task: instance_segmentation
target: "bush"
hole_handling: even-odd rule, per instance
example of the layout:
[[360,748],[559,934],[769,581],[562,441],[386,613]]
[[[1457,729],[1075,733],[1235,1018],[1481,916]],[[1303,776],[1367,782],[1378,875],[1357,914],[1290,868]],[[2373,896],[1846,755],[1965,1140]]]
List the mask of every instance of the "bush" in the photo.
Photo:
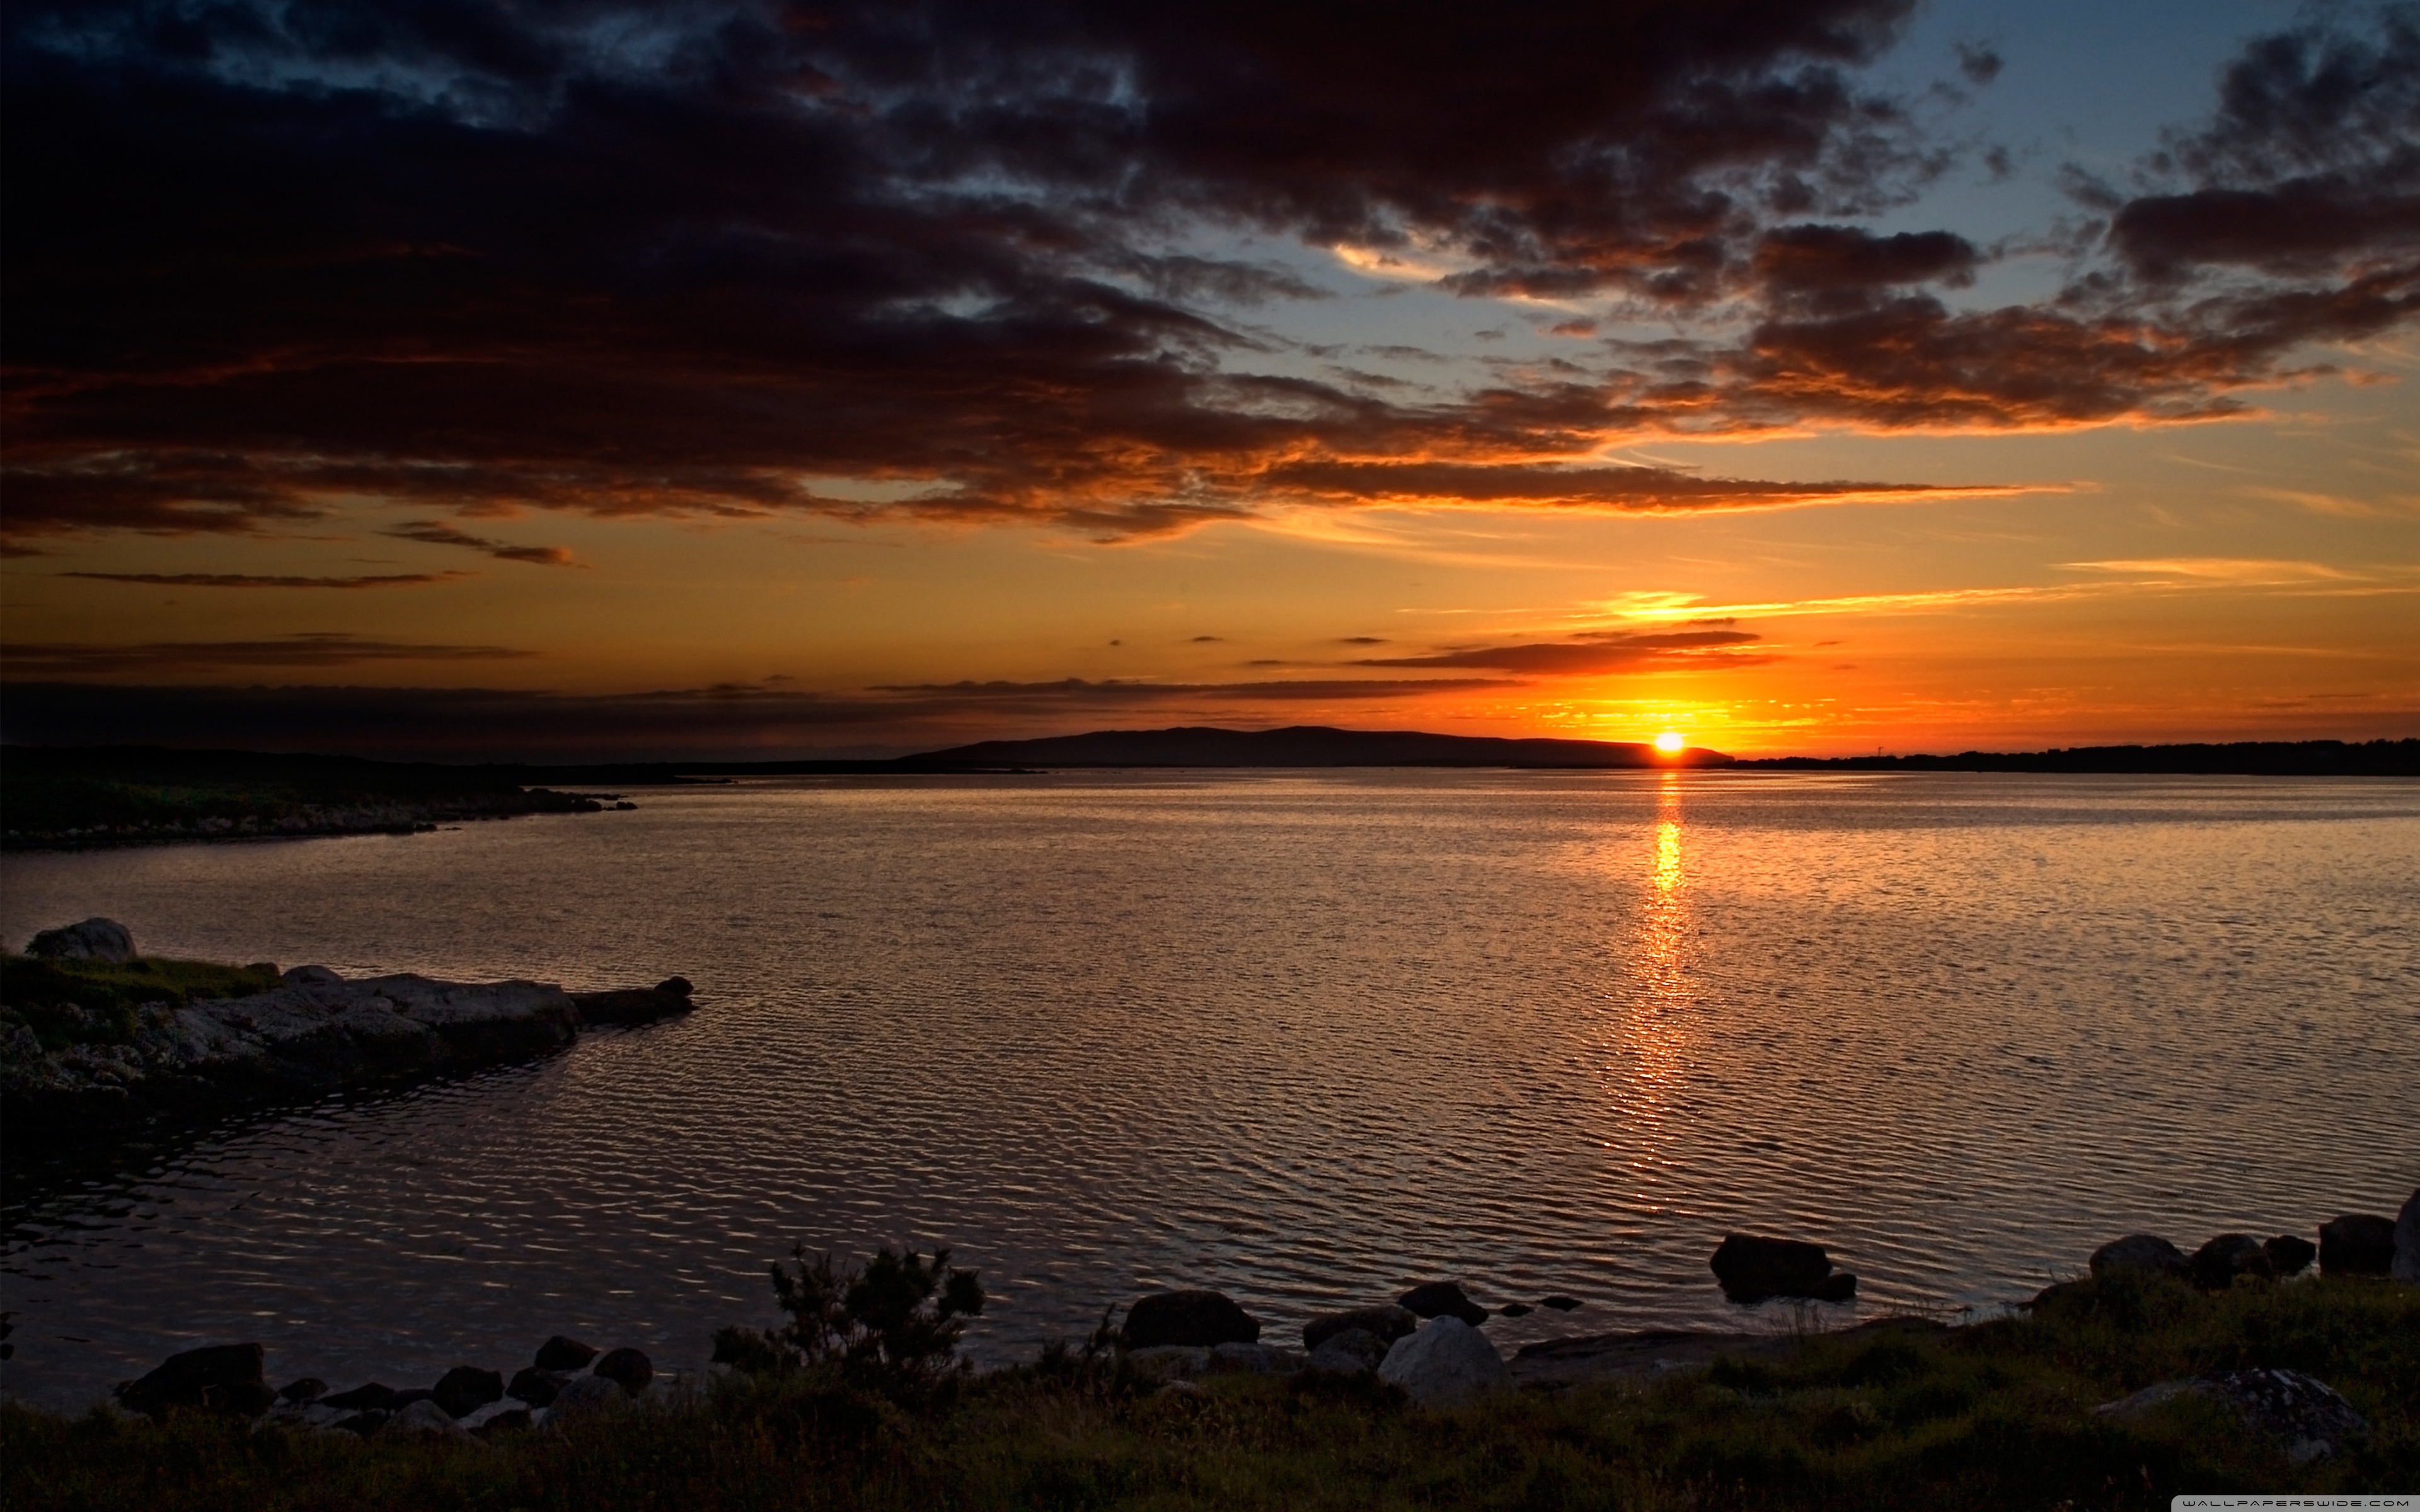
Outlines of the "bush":
[[981,1314],[985,1301],[976,1272],[951,1267],[948,1249],[937,1249],[930,1260],[882,1247],[861,1266],[840,1271],[829,1254],[811,1257],[799,1246],[790,1265],[776,1262],[768,1270],[778,1304],[790,1319],[783,1327],[757,1332],[730,1326],[717,1332],[713,1360],[752,1374],[783,1374],[801,1369],[830,1368],[850,1381],[898,1398],[926,1395],[968,1369],[955,1353],[968,1319]]

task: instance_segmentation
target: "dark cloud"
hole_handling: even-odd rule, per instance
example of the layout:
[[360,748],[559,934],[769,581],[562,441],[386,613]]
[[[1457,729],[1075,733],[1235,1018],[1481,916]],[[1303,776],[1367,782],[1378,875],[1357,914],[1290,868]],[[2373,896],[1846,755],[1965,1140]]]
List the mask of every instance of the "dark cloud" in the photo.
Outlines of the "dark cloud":
[[269,589],[331,589],[349,590],[431,585],[458,580],[471,575],[459,572],[332,577],[197,573],[119,573],[90,571],[61,572],[61,577],[150,586],[187,588]]
[[1755,665],[1773,659],[1769,655],[1744,651],[1761,639],[1745,631],[1699,630],[1646,634],[1591,633],[1561,642],[1526,642],[1454,649],[1420,656],[1362,659],[1355,665],[1389,668],[1484,669],[1544,675],[1588,675],[1712,663],[1730,666]]
[[1960,69],[1970,82],[1979,86],[1993,83],[2004,69],[2005,61],[1995,49],[1987,44],[1961,42],[1953,45]]
[[1273,495],[1397,503],[1481,503],[1651,513],[1775,507],[1872,498],[1909,498],[1960,491],[1925,486],[1848,482],[1776,483],[1709,477],[1649,467],[1557,467],[1434,462],[1304,462],[1280,465],[1266,474],[1266,487]]
[[1852,226],[1806,224],[1781,227],[1766,235],[1758,248],[1754,264],[1766,287],[1780,297],[1863,294],[1875,288],[1934,282],[1960,285],[1970,283],[1979,258],[1977,250],[1962,238],[1947,232],[1901,233],[1881,238]]
[[418,520],[380,532],[384,535],[421,543],[470,548],[501,560],[555,565],[577,565],[576,559],[566,548],[514,545],[472,534],[439,520]]
[[261,640],[162,641],[118,644],[73,642],[21,642],[8,647],[9,677],[156,675],[196,670],[252,668],[317,668],[368,663],[483,661],[527,657],[531,652],[489,645],[396,642],[337,633],[305,633]]
[[[1346,701],[1435,696],[1518,686],[1502,679],[1373,680],[1370,679],[1297,680],[1213,684],[1171,684],[1112,679],[1094,682],[1073,678],[1036,683],[997,681],[878,686],[872,691],[986,701],[1026,701],[1040,696],[1066,702],[1123,703],[1155,702],[1171,699],[1209,696],[1249,701]],[[1440,662],[1362,663],[1362,665],[1448,665]]]

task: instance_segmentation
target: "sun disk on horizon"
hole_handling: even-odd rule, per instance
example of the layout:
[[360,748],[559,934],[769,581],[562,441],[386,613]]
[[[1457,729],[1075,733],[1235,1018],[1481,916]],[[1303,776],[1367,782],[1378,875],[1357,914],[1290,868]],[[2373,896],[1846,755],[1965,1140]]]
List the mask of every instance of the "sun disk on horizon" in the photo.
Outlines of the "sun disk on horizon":
[[1668,754],[1678,753],[1685,748],[1685,738],[1682,733],[1675,732],[1665,732],[1654,738],[1653,744],[1659,751]]

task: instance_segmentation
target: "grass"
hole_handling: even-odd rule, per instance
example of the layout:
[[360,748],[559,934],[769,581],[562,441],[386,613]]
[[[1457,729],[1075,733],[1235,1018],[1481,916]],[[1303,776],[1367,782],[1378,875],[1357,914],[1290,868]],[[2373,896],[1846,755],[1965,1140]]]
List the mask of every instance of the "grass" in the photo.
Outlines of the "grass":
[[[2400,1491],[2420,1484],[2420,1288],[2336,1278],[2246,1283],[2211,1296],[2163,1279],[2115,1278],[2054,1309],[1955,1330],[1811,1336],[1780,1360],[1732,1359],[1657,1384],[1508,1393],[1453,1412],[1423,1412],[1372,1385],[1241,1376],[1216,1379],[1197,1394],[1158,1395],[1118,1365],[1054,1355],[1041,1365],[975,1377],[916,1408],[843,1385],[829,1371],[721,1379],[693,1401],[470,1448],[265,1431],[196,1413],[158,1425],[97,1411],[75,1420],[0,1406],[0,1469],[10,1508],[481,1508],[611,1512],[623,1508],[1261,1508],[1748,1509],[2163,1508],[2178,1493]],[[2164,1378],[2257,1365],[2299,1368],[2335,1384],[2373,1426],[2339,1457],[2300,1469],[2206,1405],[2183,1401],[2138,1425],[2099,1419],[2089,1408]]]
[[79,1044],[119,1044],[131,1042],[141,1026],[140,1009],[154,1002],[181,1007],[196,999],[237,996],[267,991],[280,984],[276,967],[266,964],[240,966],[149,957],[120,963],[78,960],[55,961],[0,953],[0,1037],[21,1023],[31,1029],[46,1053]]

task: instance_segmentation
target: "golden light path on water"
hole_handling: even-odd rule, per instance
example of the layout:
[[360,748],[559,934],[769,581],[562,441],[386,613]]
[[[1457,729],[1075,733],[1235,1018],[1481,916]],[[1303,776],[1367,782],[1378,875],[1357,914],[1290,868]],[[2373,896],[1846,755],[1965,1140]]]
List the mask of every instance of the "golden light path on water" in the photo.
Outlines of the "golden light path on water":
[[2302,1232],[2343,1211],[2394,1211],[2420,1178],[2420,788],[2388,781],[1761,776],[1690,773],[1299,772],[774,781],[640,792],[637,811],[481,825],[415,837],[193,847],[0,859],[0,934],[106,914],[158,954],[600,987],[688,975],[702,1007],[657,1028],[598,1033],[539,1063],[238,1121],[151,1149],[136,1166],[37,1191],[12,1153],[0,1299],[19,1323],[0,1390],[71,1404],[192,1343],[258,1338],[281,1374],[420,1381],[459,1363],[508,1364],[557,1331],[696,1365],[717,1325],[771,1320],[764,1265],[790,1249],[950,1243],[994,1294],[971,1346],[994,1362],[1091,1330],[1106,1306],[1164,1285],[1216,1286],[1288,1337],[1311,1313],[1454,1275],[1489,1306],[1569,1292],[1587,1306],[1489,1322],[1504,1350],[1559,1331],[1792,1324],[1722,1301],[1705,1258],[1734,1227],[1817,1239],[1863,1278],[1857,1309],[1988,1307],[2028,1295],[2118,1233]]

